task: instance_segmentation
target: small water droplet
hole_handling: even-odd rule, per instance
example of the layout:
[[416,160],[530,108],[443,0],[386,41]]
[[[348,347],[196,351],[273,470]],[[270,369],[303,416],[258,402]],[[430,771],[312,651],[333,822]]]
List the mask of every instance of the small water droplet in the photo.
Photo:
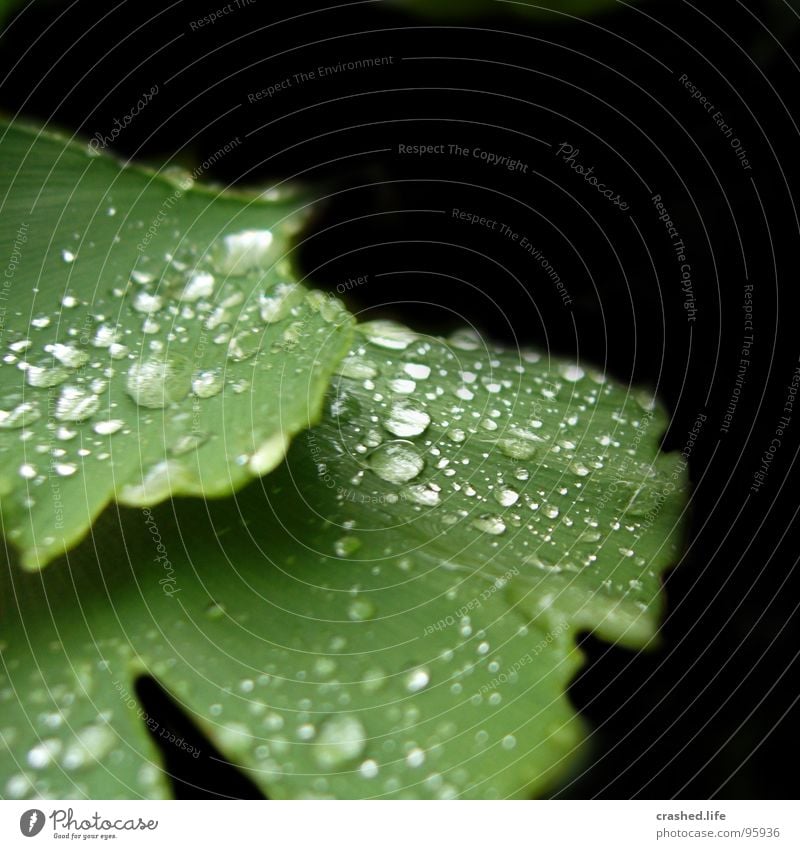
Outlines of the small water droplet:
[[419,667],[410,671],[405,677],[405,689],[411,693],[415,693],[424,689],[430,683],[430,672],[424,667]]
[[348,618],[354,621],[366,621],[375,617],[376,610],[374,603],[368,599],[364,598],[360,598],[352,601],[348,606],[347,612]]

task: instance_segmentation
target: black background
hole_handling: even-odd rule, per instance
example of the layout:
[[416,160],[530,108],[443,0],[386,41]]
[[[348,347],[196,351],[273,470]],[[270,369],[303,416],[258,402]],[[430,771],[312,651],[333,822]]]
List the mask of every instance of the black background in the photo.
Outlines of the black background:
[[[537,19],[509,12],[498,2],[493,14],[468,19],[415,17],[384,1],[326,5],[253,0],[205,27],[190,26],[225,3],[35,3],[20,13],[0,43],[0,110],[87,136],[107,134],[153,84],[159,93],[119,135],[112,149],[121,157],[194,168],[236,138],[235,151],[218,159],[206,176],[222,184],[269,186],[299,177],[320,200],[312,229],[299,249],[302,269],[317,286],[341,291],[348,278],[369,276],[343,298],[362,317],[395,317],[422,331],[442,331],[469,323],[502,342],[534,345],[599,364],[614,375],[656,388],[674,416],[664,445],[681,450],[699,413],[707,417],[691,456],[692,518],[687,554],[666,579],[668,606],[661,649],[638,655],[586,637],[587,666],[570,691],[575,705],[593,723],[593,759],[558,795],[574,797],[795,797],[798,711],[796,528],[799,403],[760,492],[749,491],[762,455],[772,441],[800,350],[793,303],[798,280],[799,35],[798,17],[783,0],[620,3],[617,11],[584,22],[552,13]],[[212,758],[184,763],[177,752],[167,754],[179,796],[254,795],[254,789]],[[453,207],[500,220],[538,247],[564,282],[572,303],[566,306],[542,266],[508,237],[452,218]],[[398,144],[443,144],[507,155],[527,164],[526,173],[512,172],[467,155],[401,156]],[[693,322],[666,230],[650,198],[660,193],[686,245],[692,276]],[[744,336],[744,292],[753,285],[754,345],[728,433],[720,430],[734,392]],[[612,205],[555,154],[562,142],[580,150],[579,161],[629,203],[626,212]],[[138,689],[150,712],[189,735],[185,719],[151,681]],[[390,65],[342,72],[297,84],[292,75],[326,65],[379,56],[394,57]],[[712,116],[718,109],[747,152],[748,171]],[[251,104],[247,96],[288,77],[293,85]],[[679,80],[684,73],[715,106],[707,112]]]

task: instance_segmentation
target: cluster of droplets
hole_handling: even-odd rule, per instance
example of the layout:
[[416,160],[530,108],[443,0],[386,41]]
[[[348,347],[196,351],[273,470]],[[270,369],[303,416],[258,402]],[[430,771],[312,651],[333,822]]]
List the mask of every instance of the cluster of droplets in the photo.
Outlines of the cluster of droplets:
[[[0,401],[0,453],[16,464],[14,472],[25,482],[24,507],[31,508],[36,502],[35,488],[53,477],[71,477],[91,463],[114,465],[118,436],[134,434],[155,420],[155,411],[170,410],[158,434],[169,441],[141,475],[154,491],[178,471],[175,459],[205,445],[214,435],[203,421],[204,403],[224,392],[240,396],[252,387],[255,377],[285,363],[285,354],[303,343],[316,356],[334,324],[343,321],[343,308],[337,301],[288,281],[289,269],[270,230],[246,230],[226,235],[206,251],[188,245],[178,253],[155,258],[140,257],[133,270],[112,280],[110,290],[96,295],[90,303],[68,287],[57,303],[47,305],[50,311],[31,314],[25,332],[7,332],[3,364],[19,374],[17,382],[6,379]],[[59,252],[70,285],[82,272],[81,252],[76,245]],[[243,459],[255,473],[267,463],[258,456],[258,440],[254,454]],[[283,448],[272,441],[267,422],[261,441],[264,452]],[[44,296],[35,290],[37,304]]]
[[[444,535],[457,524],[474,531],[473,556],[484,559],[501,550],[508,559],[534,569],[533,574],[578,573],[596,563],[601,552],[607,562],[631,561],[637,570],[627,569],[615,588],[625,594],[642,587],[632,571],[642,572],[648,563],[636,553],[648,518],[657,512],[666,480],[653,463],[640,458],[638,450],[654,410],[653,398],[642,393],[630,396],[599,373],[568,362],[549,369],[537,352],[525,351],[514,355],[495,351],[473,332],[461,331],[444,342],[425,338],[391,322],[375,321],[359,327],[364,339],[339,366],[340,381],[332,397],[331,410],[338,441],[344,440],[355,469],[339,492],[341,502],[404,504],[413,512],[405,517],[430,540]],[[334,555],[350,558],[361,542],[357,534],[349,535],[356,549],[345,552],[338,543]]]

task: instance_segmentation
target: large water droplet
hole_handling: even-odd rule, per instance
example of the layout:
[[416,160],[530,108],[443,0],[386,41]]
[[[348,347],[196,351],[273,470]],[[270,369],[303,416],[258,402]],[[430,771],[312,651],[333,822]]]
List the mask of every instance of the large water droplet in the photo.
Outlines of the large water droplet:
[[128,372],[126,383],[126,391],[139,406],[150,408],[162,408],[183,398],[187,395],[190,387],[187,372],[187,361],[181,357],[172,356],[168,358],[153,357],[133,363]]
[[361,755],[366,747],[366,733],[364,727],[358,718],[349,714],[340,714],[326,719],[323,723],[314,745],[314,757],[319,767],[326,770],[340,769]]
[[412,443],[405,441],[398,440],[383,444],[373,451],[368,460],[371,469],[382,479],[388,482],[398,484],[407,482],[418,476],[424,467],[424,461]]
[[429,426],[431,419],[427,412],[408,401],[402,401],[393,405],[384,424],[385,429],[399,437],[409,437],[421,435]]
[[373,345],[390,350],[404,350],[418,338],[417,334],[402,325],[391,321],[378,320],[361,324],[359,328]]
[[91,417],[100,408],[100,398],[95,394],[80,387],[72,385],[67,385],[61,391],[56,403],[55,418],[60,421],[83,421]]

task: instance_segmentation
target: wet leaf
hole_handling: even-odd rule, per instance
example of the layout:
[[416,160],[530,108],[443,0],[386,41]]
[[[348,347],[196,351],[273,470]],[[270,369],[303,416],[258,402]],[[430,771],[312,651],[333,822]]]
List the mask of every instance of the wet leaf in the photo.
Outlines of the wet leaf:
[[[359,327],[359,340],[340,366],[321,425],[296,439],[282,467],[224,501],[179,500],[151,511],[108,511],[92,531],[94,537],[41,576],[10,570],[1,597],[15,599],[2,627],[9,680],[0,690],[0,726],[9,750],[0,756],[7,794],[118,796],[159,793],[136,704],[123,697],[140,669],[156,677],[229,759],[272,797],[523,797],[550,789],[576,765],[584,730],[565,693],[581,661],[575,636],[587,630],[632,647],[646,646],[656,635],[660,609],[660,576],[678,554],[687,483],[681,458],[658,452],[666,415],[649,396],[620,385],[581,365],[549,361],[535,352],[495,351],[467,332],[443,343],[382,322]],[[67,758],[82,731],[101,723],[102,757]],[[42,766],[41,746],[54,756]]]
[[0,241],[9,260],[2,283],[0,402],[0,489],[4,535],[21,550],[24,566],[38,568],[82,538],[94,517],[112,500],[139,505],[154,504],[172,494],[224,495],[279,464],[290,437],[315,421],[334,366],[347,349],[351,333],[350,317],[336,300],[298,285],[292,261],[291,242],[298,225],[298,199],[233,196],[195,187],[191,174],[174,174],[169,178],[120,164],[91,148],[30,129],[1,125],[0,134]]

